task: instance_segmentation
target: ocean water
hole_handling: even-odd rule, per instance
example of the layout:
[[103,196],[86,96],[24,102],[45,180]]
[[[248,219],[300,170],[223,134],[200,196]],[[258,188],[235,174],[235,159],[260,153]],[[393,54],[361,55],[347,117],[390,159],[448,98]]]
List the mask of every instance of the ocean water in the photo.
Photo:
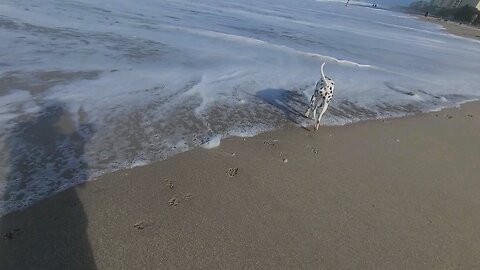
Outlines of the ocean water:
[[325,71],[336,83],[334,98],[322,124],[337,125],[368,119],[391,117],[439,109],[480,98],[480,42],[447,34],[440,26],[420,21],[405,14],[358,5],[344,6],[343,1],[285,0],[139,0],[135,1],[119,0],[2,0],[0,8],[0,215],[23,208],[41,199],[76,184],[90,180],[106,172],[147,164],[203,144],[208,148],[217,146],[223,136],[250,136],[260,132],[290,125],[308,125],[314,122],[301,117],[319,74],[320,63],[327,62]]

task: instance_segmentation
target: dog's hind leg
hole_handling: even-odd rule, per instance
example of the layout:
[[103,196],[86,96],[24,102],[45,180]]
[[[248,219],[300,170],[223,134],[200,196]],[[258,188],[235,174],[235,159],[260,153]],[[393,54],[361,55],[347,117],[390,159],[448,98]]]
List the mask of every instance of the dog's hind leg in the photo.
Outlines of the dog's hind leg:
[[321,102],[323,103],[318,104],[317,102],[314,106],[313,113],[313,119],[316,119],[316,117],[318,110],[322,108],[324,104],[324,101]]
[[307,110],[306,110],[305,114],[304,114],[306,118],[308,118],[312,109],[312,107],[313,109],[315,104],[316,98],[315,96],[312,96],[310,103]]
[[316,123],[315,126],[315,131],[319,129],[320,121],[323,115],[326,111],[328,107],[329,103],[326,98],[323,102],[322,106],[321,104],[322,109],[321,113],[320,113]]

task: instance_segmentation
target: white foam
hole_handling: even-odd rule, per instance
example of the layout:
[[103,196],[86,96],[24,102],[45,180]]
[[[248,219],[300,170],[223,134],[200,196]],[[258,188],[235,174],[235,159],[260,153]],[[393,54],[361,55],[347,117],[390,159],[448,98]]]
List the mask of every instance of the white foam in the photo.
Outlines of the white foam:
[[206,140],[205,141],[201,146],[206,149],[212,149],[217,147],[220,146],[221,141],[222,137],[221,135],[216,135],[211,137]]
[[148,160],[136,159],[138,160],[135,160],[131,163],[130,168],[139,167],[147,165],[150,163]]
[[[33,100],[31,95],[28,91],[18,90],[13,90],[5,95],[0,97],[0,125],[6,128],[9,121],[13,119],[19,115],[19,113],[33,113],[38,111],[38,107]],[[0,133],[1,134],[7,130],[1,130]]]

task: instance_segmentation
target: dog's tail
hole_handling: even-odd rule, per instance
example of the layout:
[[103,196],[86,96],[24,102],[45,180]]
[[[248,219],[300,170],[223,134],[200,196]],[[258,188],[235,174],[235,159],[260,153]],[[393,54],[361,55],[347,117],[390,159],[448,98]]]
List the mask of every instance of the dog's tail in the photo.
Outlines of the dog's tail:
[[324,82],[326,82],[326,79],[324,74],[324,70],[325,62],[323,62],[323,64],[321,66],[321,75]]

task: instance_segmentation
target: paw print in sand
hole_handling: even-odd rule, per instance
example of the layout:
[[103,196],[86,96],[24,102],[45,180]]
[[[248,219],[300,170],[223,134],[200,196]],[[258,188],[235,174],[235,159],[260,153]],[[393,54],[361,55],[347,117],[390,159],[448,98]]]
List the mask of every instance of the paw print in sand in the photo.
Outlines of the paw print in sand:
[[274,147],[272,146],[276,146],[275,145],[274,141],[268,140],[267,140],[263,142],[264,145]]
[[192,193],[188,193],[183,196],[185,197],[183,197],[185,201],[187,201],[191,199]]
[[168,202],[170,206],[177,206],[179,202],[177,198],[173,197],[175,198],[171,198]]
[[229,168],[227,172],[227,176],[229,177],[233,177],[237,175],[238,173],[238,168]]
[[138,222],[134,224],[134,228],[138,229],[139,230],[143,230],[145,227],[145,223],[141,221],[139,222]]
[[174,187],[174,185],[172,181],[167,179],[163,181],[167,182],[166,183],[166,185],[169,189],[173,189]]

